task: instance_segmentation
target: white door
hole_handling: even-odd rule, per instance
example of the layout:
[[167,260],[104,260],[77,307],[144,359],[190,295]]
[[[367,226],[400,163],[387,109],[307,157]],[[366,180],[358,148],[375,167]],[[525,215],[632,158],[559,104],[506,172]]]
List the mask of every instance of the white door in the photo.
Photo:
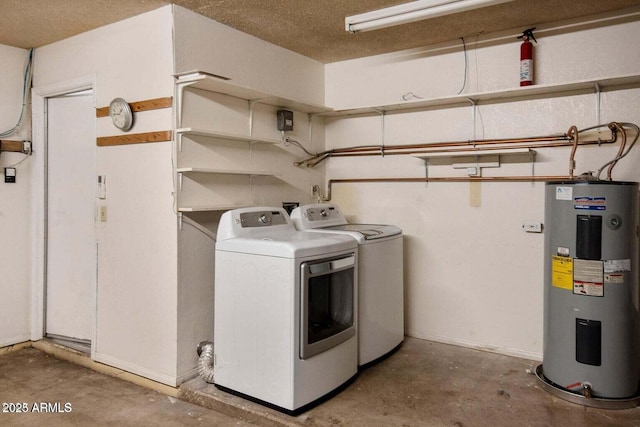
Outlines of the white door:
[[59,97],[47,98],[47,243],[46,268],[46,335],[70,338],[84,342],[91,340],[93,329],[93,312],[96,282],[96,249],[94,231],[94,202],[96,194],[96,170],[95,111],[92,92],[84,92]]

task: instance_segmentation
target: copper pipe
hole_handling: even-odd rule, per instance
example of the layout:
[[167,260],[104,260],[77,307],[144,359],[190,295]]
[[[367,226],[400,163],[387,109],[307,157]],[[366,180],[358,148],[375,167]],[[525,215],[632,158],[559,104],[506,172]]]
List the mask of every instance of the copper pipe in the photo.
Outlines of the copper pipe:
[[[482,148],[487,150],[494,149],[513,148],[511,145],[521,148],[547,148],[554,147],[571,146],[575,144],[574,137],[571,141],[567,135],[562,136],[531,138],[504,140],[486,140],[478,141],[431,143],[396,146],[386,146],[384,149],[384,155],[402,155],[434,153],[445,152],[468,151],[470,144],[484,145],[499,144],[506,144],[503,146]],[[319,158],[312,157],[298,162],[297,165],[306,164],[311,167],[317,165],[328,157],[369,156],[380,156],[380,147],[361,147],[350,149],[336,149],[325,153]],[[582,141],[578,141],[578,145],[585,145],[606,144],[615,143],[617,139],[614,131],[612,131],[612,137],[606,140]],[[423,151],[410,151],[413,148]],[[439,148],[454,147],[449,149],[441,149]],[[531,141],[525,145],[521,144]]]
[[327,197],[323,200],[330,201],[332,196],[332,188],[333,184],[348,183],[373,183],[392,182],[405,183],[450,182],[472,182],[476,181],[481,182],[538,182],[563,181],[572,180],[572,177],[562,176],[513,176],[491,177],[467,177],[429,177],[379,178],[358,178],[336,179],[330,179],[328,182]]
[[419,148],[434,148],[457,147],[472,147],[497,144],[522,144],[536,142],[559,141],[567,141],[569,138],[565,135],[552,136],[508,139],[478,140],[427,143],[396,145],[387,145],[383,147],[377,146],[371,146],[337,149],[331,150],[331,153],[345,153],[369,151],[373,151],[378,154],[381,148],[386,152],[390,150],[407,150]]
[[567,135],[573,138],[573,143],[569,161],[569,175],[572,180],[574,176],[575,162],[574,157],[576,152],[579,140],[578,139],[578,128],[574,125],[569,128]]
[[[483,148],[483,150],[498,150],[508,148],[550,148],[568,146],[572,146],[573,142],[565,142],[559,141],[557,142],[542,143],[532,144],[528,144],[524,146],[510,147],[509,146],[491,147]],[[461,151],[471,151],[467,148],[462,148],[458,149],[439,149],[415,151],[389,151],[389,149],[385,150],[385,155],[407,155],[418,154],[441,153],[455,153]],[[347,157],[370,156],[374,156],[379,155],[379,152],[363,152],[361,153],[334,153],[329,156],[332,157]],[[607,144],[614,143],[616,140],[609,140],[599,141],[580,141],[578,145],[586,145]]]
[[[566,134],[562,135],[537,137],[502,139],[457,141],[398,145],[388,145],[383,147],[384,152],[403,150],[440,148],[453,147],[458,147],[462,150],[467,150],[469,146],[475,147],[478,146],[502,144],[512,145],[543,142],[566,141],[569,143],[561,145],[569,145],[573,142],[573,138]],[[338,149],[334,149],[327,152],[331,156],[346,153],[372,152],[372,155],[379,155],[381,146],[366,146],[364,147],[358,147]],[[615,134],[612,132],[612,138],[607,140],[599,140],[600,143],[612,143],[616,141]]]
[[620,132],[621,136],[621,140],[620,147],[614,161],[609,166],[607,172],[607,180],[612,181],[612,171],[615,166],[623,153],[627,142],[627,137],[626,133],[621,125],[613,121],[610,125],[612,128],[612,132],[616,132],[616,131]]
[[[569,176],[519,176],[479,177],[467,176],[463,177],[385,178],[366,178],[332,179],[328,181],[328,192],[326,200],[331,200],[333,184],[342,183],[411,182],[486,182],[490,181],[497,182],[541,182],[574,180],[575,154],[578,145],[590,145],[617,142],[617,130],[624,136],[615,162],[609,168],[609,180],[611,170],[622,153],[626,144],[626,134],[621,125],[612,122],[609,126],[612,133],[610,140],[579,141],[579,132],[576,126],[571,126],[565,136],[507,140],[494,140],[476,141],[484,145],[501,144],[516,145],[520,148],[540,148],[549,147],[572,146],[570,158],[570,165]],[[386,148],[386,155],[392,155],[446,152],[468,151],[468,142],[457,142],[452,143],[417,144],[409,146],[391,146]],[[379,155],[379,151],[371,152],[371,148],[362,147],[358,149],[337,150],[325,153],[322,158],[333,156],[362,156]],[[506,147],[489,147],[484,150],[497,150]],[[413,149],[418,151],[404,151]],[[302,162],[311,161],[312,158]],[[317,160],[314,165],[321,161]],[[571,137],[571,142],[567,141]]]

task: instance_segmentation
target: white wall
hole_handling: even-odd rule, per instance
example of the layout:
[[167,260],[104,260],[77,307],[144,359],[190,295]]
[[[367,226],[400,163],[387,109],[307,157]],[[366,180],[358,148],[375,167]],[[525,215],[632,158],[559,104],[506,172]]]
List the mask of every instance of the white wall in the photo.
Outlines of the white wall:
[[[30,157],[17,167],[17,178],[15,184],[4,184],[4,175],[0,175],[0,347],[28,340],[29,336],[29,329],[31,265],[31,227],[30,229],[32,183],[30,178],[33,161]],[[18,121],[22,107],[23,91],[23,77],[28,55],[28,50],[0,45],[0,56],[3,62],[0,73],[0,133],[12,128]],[[18,141],[31,139],[31,129],[30,110],[27,108],[24,125],[17,134],[1,139]],[[24,154],[3,152],[0,156],[0,169],[4,172],[4,167],[11,166],[24,159]]]
[[[312,104],[324,104],[324,68],[323,64],[233,29],[175,5],[175,51],[177,73],[198,70],[227,77],[232,83],[284,98]],[[281,206],[281,202],[294,202],[307,203],[311,201],[313,185],[321,185],[324,179],[324,167],[311,170],[292,166],[295,161],[308,156],[298,148],[291,146],[285,149],[268,144],[255,144],[245,150],[238,149],[240,144],[214,145],[186,144],[178,160],[179,166],[197,166],[224,169],[248,169],[262,171],[276,171],[278,178],[252,177],[251,191],[242,204]],[[184,99],[181,126],[222,131],[237,134],[249,134],[249,113],[247,100],[224,95],[187,90]],[[309,118],[307,114],[297,111],[294,117],[294,131],[286,135],[302,143],[310,151],[324,150],[324,121],[322,117]],[[278,140],[281,134],[276,127],[276,112],[279,107],[256,103],[253,108],[253,135]]]
[[[353,221],[398,224],[405,232],[406,333],[412,336],[539,359],[542,353],[543,277],[543,234],[526,234],[521,227],[524,221],[544,221],[544,183],[479,183],[480,208],[470,206],[470,183],[433,183],[338,184],[333,187],[333,202],[338,203]],[[397,144],[531,136],[565,133],[571,124],[582,128],[596,124],[596,97],[592,94],[481,105],[474,129],[471,107],[386,115],[385,144]],[[326,102],[336,108],[402,103],[402,95],[410,91],[425,98],[455,95],[462,88],[465,58],[459,42],[336,63],[326,65]],[[536,52],[536,82],[542,85],[629,74],[640,74],[640,58],[636,53],[640,28],[636,9],[632,17],[594,25],[583,25],[566,32],[538,25]],[[519,30],[467,39],[468,77],[465,93],[502,90],[518,87],[519,42],[515,38]],[[425,177],[423,160],[406,156],[332,158],[327,165],[327,178],[387,177],[402,176]],[[326,134],[327,148],[381,143],[379,116],[352,116],[327,119]],[[602,93],[601,122],[622,121],[640,123],[639,88]],[[538,175],[568,175],[568,149],[539,149],[535,168]],[[618,146],[579,148],[576,157],[578,173],[595,169],[614,156]],[[640,181],[640,149],[636,149],[614,169],[614,179]],[[506,160],[500,169],[485,169],[484,175],[530,175],[530,165],[525,158]],[[430,166],[429,176],[462,175],[448,164]]]
[[[97,148],[97,173],[107,175],[107,199],[99,204],[107,205],[107,223],[97,223],[98,262],[97,331],[94,347],[96,360],[169,384],[176,384],[177,364],[177,236],[176,217],[173,211],[172,142],[145,144]],[[112,98],[121,97],[130,102],[173,95],[172,7],[162,8],[37,49],[34,86],[37,91],[89,76],[95,79],[96,107],[107,106]],[[131,133],[171,130],[173,125],[172,108],[137,113]],[[106,118],[95,119],[97,137],[123,134]],[[77,161],[94,161],[94,159],[69,159],[69,168]]]
[[324,105],[324,69],[323,64],[293,52],[231,28],[181,7],[175,6],[176,31],[175,35],[176,53],[175,73],[181,73],[198,70],[230,78],[232,82],[238,85],[271,93],[285,98]]

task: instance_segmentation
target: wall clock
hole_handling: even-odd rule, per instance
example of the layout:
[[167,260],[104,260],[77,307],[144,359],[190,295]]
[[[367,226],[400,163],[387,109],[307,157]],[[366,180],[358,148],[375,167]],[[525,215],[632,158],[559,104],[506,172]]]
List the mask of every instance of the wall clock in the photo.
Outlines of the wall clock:
[[118,128],[124,131],[128,131],[132,127],[133,123],[133,113],[129,104],[122,98],[116,98],[111,101],[109,108],[109,114],[112,120],[114,125]]

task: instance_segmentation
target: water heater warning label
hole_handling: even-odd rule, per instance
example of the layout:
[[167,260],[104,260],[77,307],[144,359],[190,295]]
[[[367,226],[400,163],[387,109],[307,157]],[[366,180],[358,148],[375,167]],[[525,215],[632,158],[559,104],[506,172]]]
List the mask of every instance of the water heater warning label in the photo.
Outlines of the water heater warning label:
[[552,261],[552,286],[568,290],[573,290],[573,259],[571,258],[559,256],[553,256]]
[[600,260],[591,260],[577,259],[574,259],[573,292],[575,294],[600,297],[604,296],[604,263]]
[[574,286],[573,293],[575,294],[591,296],[597,296],[601,297],[604,296],[604,288],[602,283],[594,283],[590,282],[574,281]]

